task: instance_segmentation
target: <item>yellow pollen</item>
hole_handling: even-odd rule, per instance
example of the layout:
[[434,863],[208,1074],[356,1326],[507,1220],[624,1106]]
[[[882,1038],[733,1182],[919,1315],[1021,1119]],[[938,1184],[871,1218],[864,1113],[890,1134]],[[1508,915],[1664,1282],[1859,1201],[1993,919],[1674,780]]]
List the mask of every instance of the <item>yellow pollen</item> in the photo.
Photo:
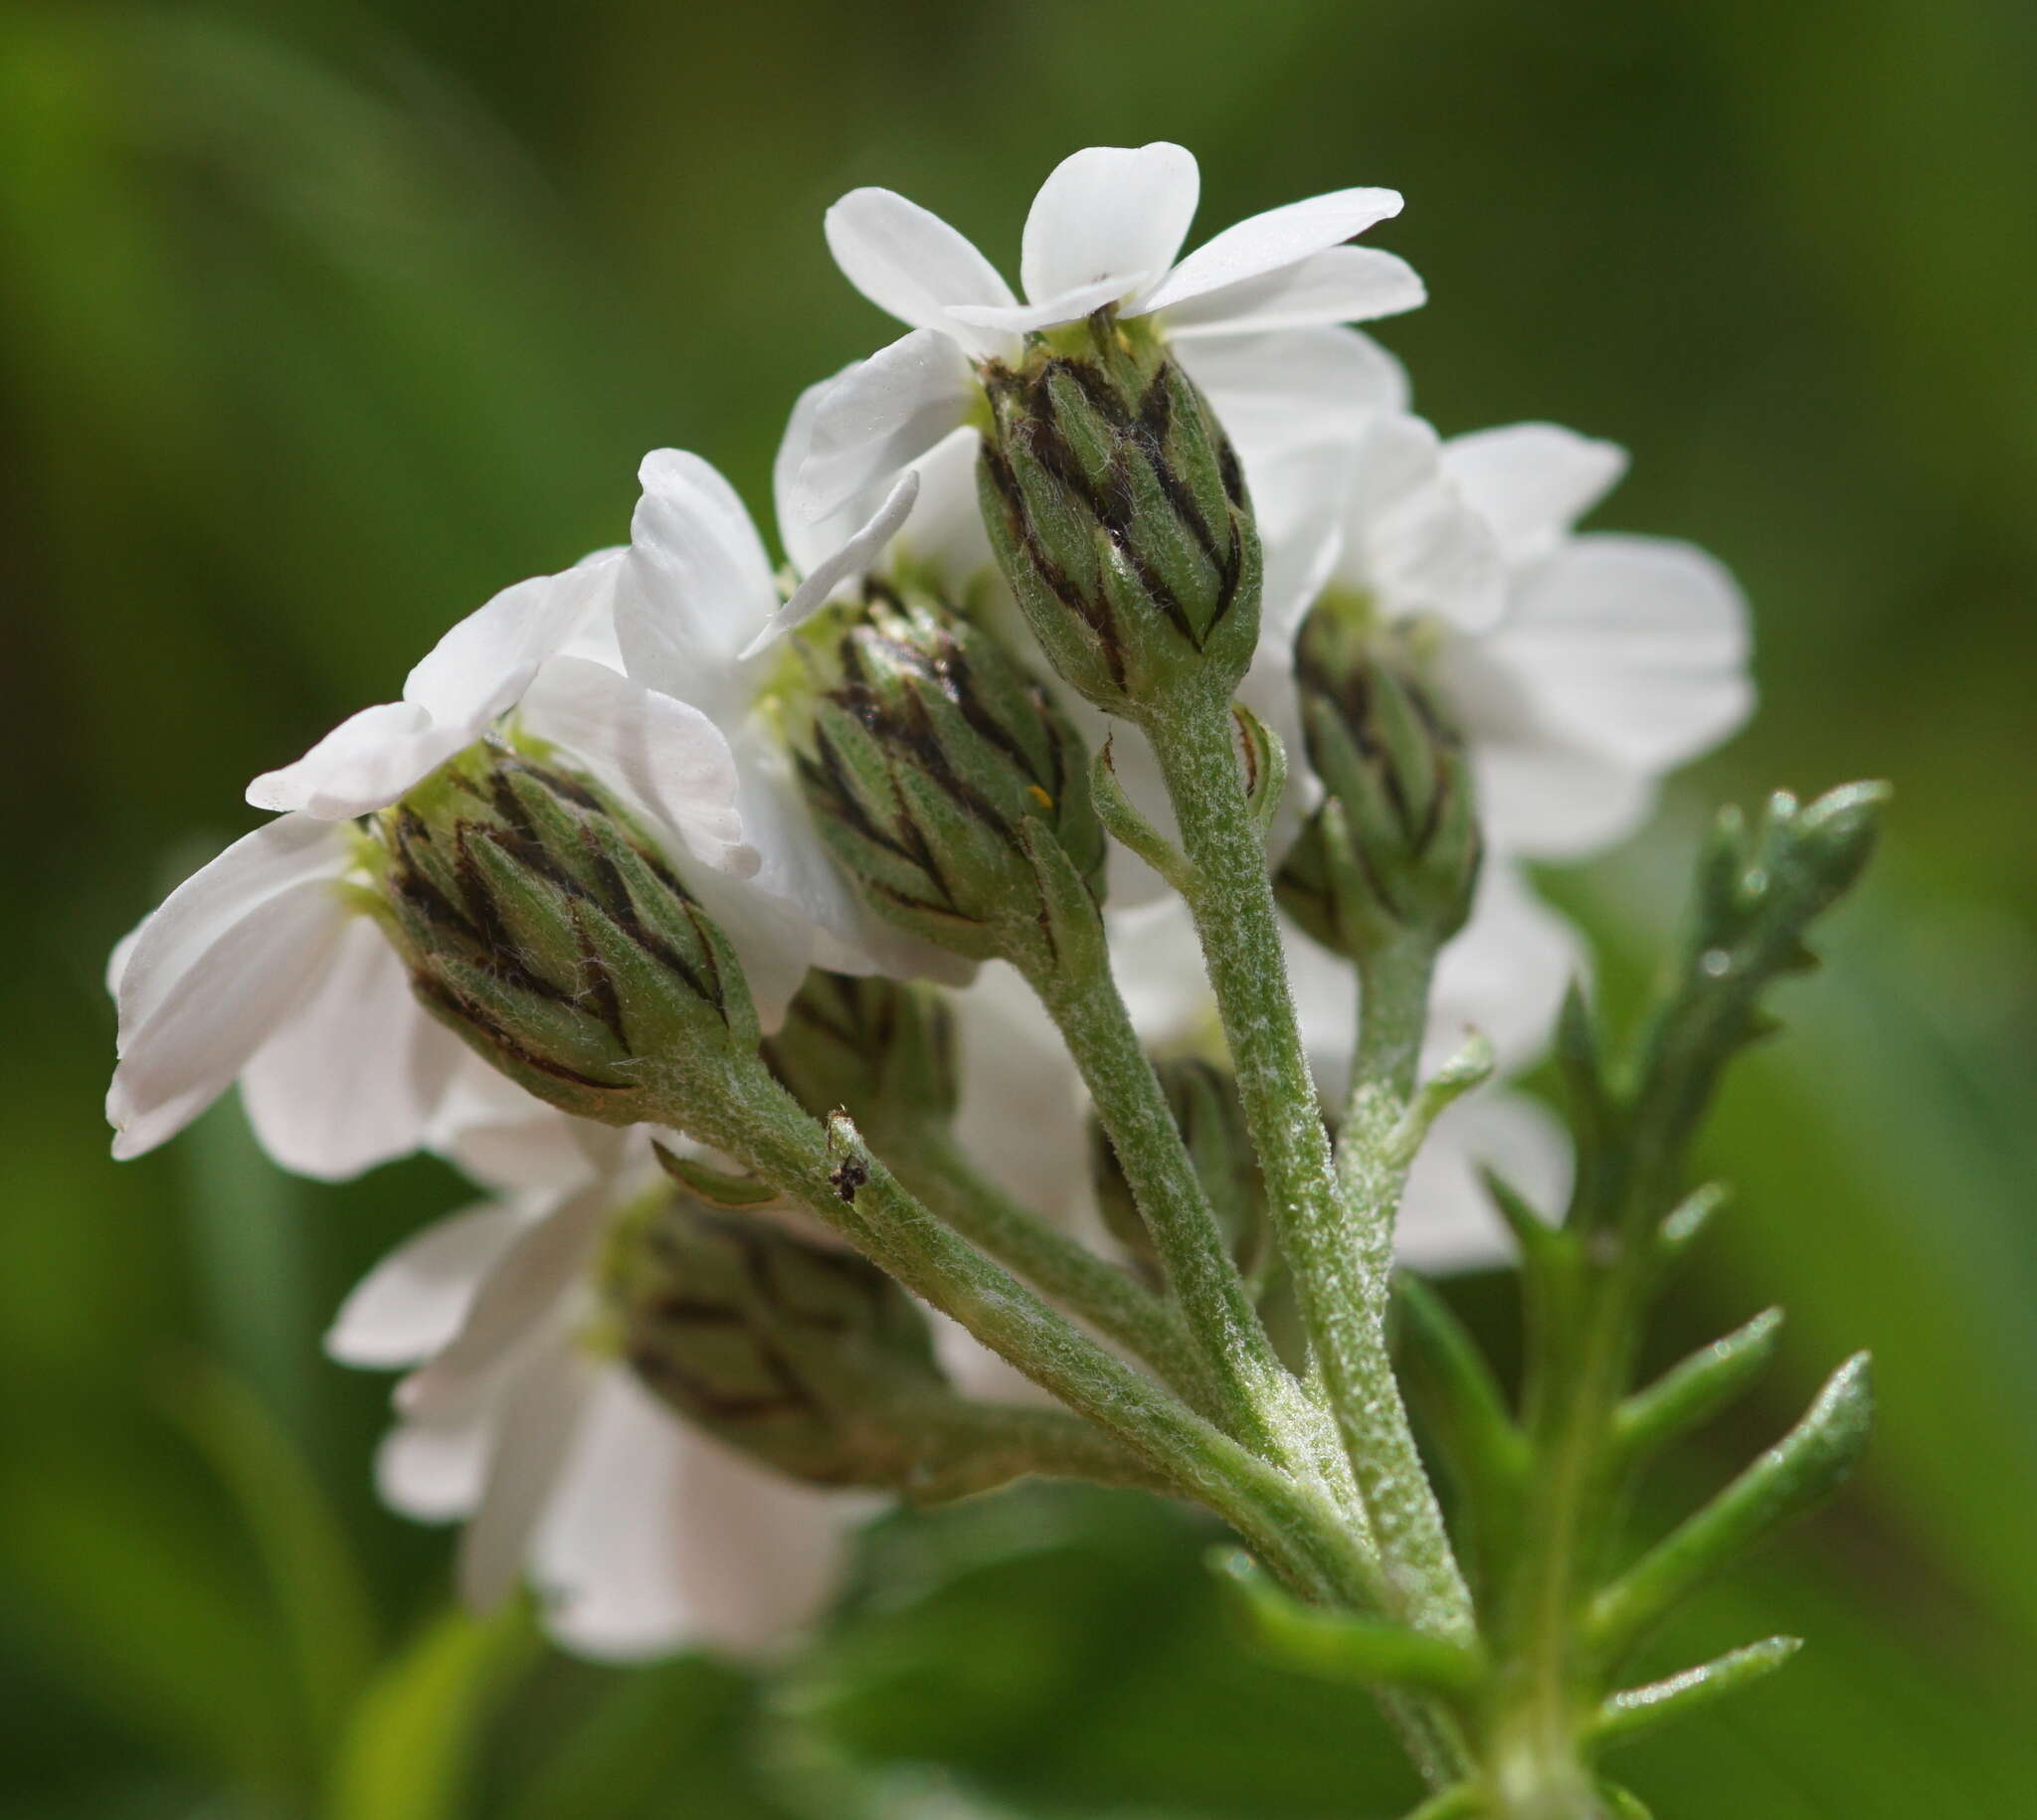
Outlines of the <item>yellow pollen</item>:
[[1028,794],[1044,809],[1050,810],[1055,806],[1052,797],[1042,788],[1035,784],[1027,786]]

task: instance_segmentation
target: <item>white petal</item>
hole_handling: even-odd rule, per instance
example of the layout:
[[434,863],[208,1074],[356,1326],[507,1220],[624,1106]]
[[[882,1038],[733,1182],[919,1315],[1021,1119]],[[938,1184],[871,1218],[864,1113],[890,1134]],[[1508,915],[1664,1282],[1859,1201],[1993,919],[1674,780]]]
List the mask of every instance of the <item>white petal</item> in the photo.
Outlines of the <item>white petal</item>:
[[472,1608],[483,1612],[497,1606],[516,1586],[572,1449],[593,1382],[594,1368],[565,1334],[547,1336],[502,1396],[480,1504],[463,1536],[458,1574],[461,1596]]
[[1694,546],[1664,539],[1596,534],[1574,539],[1525,582],[1489,652],[1512,667],[1542,704],[1544,717],[1572,732],[1578,743],[1641,768],[1667,770],[1719,742],[1742,723],[1751,707],[1749,615],[1744,596],[1725,566]]
[[1657,794],[1654,776],[1553,741],[1476,741],[1471,748],[1472,767],[1487,842],[1494,850],[1549,860],[1582,857],[1621,840],[1647,820]]
[[967,599],[973,582],[995,568],[995,559],[984,523],[978,492],[978,459],[982,443],[974,429],[965,427],[952,432],[914,465],[922,484],[912,515],[900,531],[895,547],[902,557],[937,577],[953,599]]
[[340,1181],[417,1150],[457,1063],[469,1052],[416,1002],[405,966],[373,918],[350,918],[319,980],[297,1009],[251,1057],[240,1076],[243,1105],[263,1149],[285,1170],[317,1180]]
[[524,1190],[541,1194],[560,1194],[576,1189],[616,1161],[613,1152],[624,1135],[551,1108],[475,1057],[457,1069],[426,1134],[426,1148],[450,1160],[472,1179],[501,1191]]
[[1214,1006],[1195,926],[1185,902],[1172,895],[1156,905],[1112,917],[1110,927],[1112,953],[1121,992],[1136,1029],[1149,1047],[1161,1049],[1205,1048],[1217,1030]]
[[476,1289],[526,1224],[525,1214],[502,1201],[483,1201],[423,1228],[382,1259],[345,1298],[324,1338],[325,1353],[340,1364],[367,1368],[393,1368],[416,1365],[451,1343],[463,1323]]
[[116,942],[108,957],[104,978],[106,993],[117,1001],[126,969],[147,927],[148,919],[144,918]]
[[[966,426],[954,429],[911,466],[920,479],[920,494],[893,544],[916,565],[928,568],[959,598],[972,578],[994,562],[978,501],[976,471],[979,439],[975,430]],[[820,519],[808,518],[799,478],[812,452],[818,407],[833,380],[808,387],[796,404],[774,461],[773,488],[779,534],[795,573],[808,577],[879,512],[889,489],[884,483],[862,490]],[[853,577],[834,583],[834,598],[850,594]]]
[[1577,930],[1533,891],[1516,867],[1495,850],[1483,866],[1469,923],[1443,950],[1432,995],[1429,1036],[1423,1047],[1424,1066],[1434,1068],[1448,1058],[1475,1027],[1493,1044],[1502,1077],[1525,1067],[1547,1050],[1562,998],[1571,982],[1584,973],[1587,959]]
[[1540,1103],[1523,1095],[1478,1091],[1445,1111],[1413,1165],[1403,1198],[1396,1233],[1396,1256],[1423,1271],[1446,1272],[1495,1266],[1510,1261],[1514,1247],[1477,1172],[1490,1167],[1539,1208],[1556,1213],[1568,1195],[1573,1164],[1570,1144],[1560,1124]]
[[1404,261],[1380,249],[1333,247],[1273,272],[1204,293],[1170,310],[1166,318],[1167,333],[1174,340],[1216,334],[1281,330],[1318,325],[1367,321],[1411,310],[1427,300],[1423,281]]
[[403,689],[404,700],[423,706],[438,723],[470,727],[474,734],[511,704],[537,666],[566,643],[597,609],[607,606],[616,571],[605,551],[561,573],[530,579],[503,591],[452,629],[410,674]]
[[[777,1030],[811,967],[817,965],[816,948],[820,933],[814,918],[814,897],[804,878],[790,878],[781,867],[770,882],[786,891],[784,895],[710,874],[696,876],[687,882],[702,910],[724,933],[734,948],[762,1030],[768,1035]],[[828,906],[852,924],[858,913],[852,901]]]
[[1440,441],[1431,427],[1417,417],[1395,413],[1369,417],[1358,431],[1338,580],[1373,597],[1379,614],[1393,622],[1431,615],[1468,631],[1481,631],[1493,625],[1505,610],[1505,571],[1498,542],[1484,518],[1471,508],[1441,469]]
[[412,702],[391,702],[365,708],[337,726],[291,765],[259,776],[247,787],[246,800],[254,807],[276,811],[298,811],[321,820],[336,821],[367,814],[391,804],[473,739],[478,729],[435,723],[426,708]]
[[1456,437],[1443,446],[1443,466],[1473,507],[1488,518],[1510,563],[1525,564],[1550,554],[1583,514],[1604,497],[1625,473],[1626,452],[1608,442],[1585,438],[1554,424],[1528,423]]
[[806,576],[867,518],[879,491],[875,488],[858,494],[822,518],[809,515],[800,476],[812,454],[819,407],[831,388],[852,368],[846,368],[804,389],[796,401],[774,458],[772,481],[774,512],[779,538],[794,572]]
[[1170,308],[1211,291],[1288,267],[1347,240],[1400,211],[1403,200],[1396,191],[1373,188],[1356,188],[1310,198],[1254,216],[1221,232],[1185,259],[1154,288],[1133,302],[1140,313]]
[[968,357],[946,335],[921,329],[885,347],[833,382],[815,408],[812,451],[798,475],[796,509],[809,518],[822,518],[861,491],[875,487],[923,455],[967,419],[977,393]]
[[1470,740],[1491,837],[1524,853],[1554,857],[1579,853],[1627,831],[1646,809],[1656,777],[1721,740],[1742,723],[1752,704],[1746,605],[1729,573],[1702,552],[1670,541],[1599,534],[1574,539],[1521,580],[1504,623],[1484,638],[1453,640],[1439,656],[1438,679]]
[[663,449],[645,456],[639,476],[643,491],[633,515],[631,548],[617,575],[615,617],[618,640],[633,678],[720,719],[734,682],[735,657],[779,604],[770,563],[754,525],[735,490],[711,464],[691,454]]
[[564,1646],[597,1659],[637,1660],[703,1643],[752,1652],[779,1644],[818,1616],[837,1579],[845,1519],[861,1502],[796,1484],[690,1430],[619,1367],[602,1374],[537,1543],[535,1564],[548,1630]]
[[545,665],[527,691],[520,711],[527,730],[570,751],[603,781],[676,834],[687,852],[705,865],[738,877],[752,875],[760,862],[756,850],[745,841],[736,800],[740,782],[727,736],[700,708],[589,660],[561,655]]
[[1079,320],[1141,284],[1151,273],[1136,272],[1120,276],[1108,276],[1030,303],[1000,306],[959,307],[948,312],[952,320],[975,329],[998,332],[1010,338]]
[[874,514],[838,549],[814,566],[783,606],[768,621],[739,655],[745,660],[756,656],[785,633],[798,627],[820,610],[843,584],[865,575],[910,514],[919,491],[919,474],[908,468],[893,484]]
[[447,1522],[471,1514],[481,1501],[495,1427],[492,1411],[467,1414],[457,1420],[441,1423],[401,1422],[379,1444],[374,1460],[378,1495],[393,1510],[422,1522]]
[[1318,445],[1350,437],[1363,419],[1376,412],[1404,409],[1409,391],[1404,370],[1385,349],[1355,329],[1326,327],[1250,335],[1197,338],[1181,342],[1176,351],[1184,366],[1208,398],[1243,460],[1248,480],[1256,489],[1255,467],[1266,455],[1298,445]]
[[470,1405],[500,1377],[501,1368],[540,1343],[557,1323],[566,1297],[578,1284],[617,1198],[613,1184],[597,1182],[527,1222],[476,1290],[457,1337],[440,1354],[398,1386],[397,1405],[406,1416],[436,1418]]
[[1044,1216],[1066,1223],[1087,1191],[1085,1097],[1052,1022],[1015,970],[1001,963],[984,967],[973,986],[952,996],[961,1095],[955,1133],[963,1149],[990,1180]]
[[117,1129],[113,1155],[130,1159],[169,1139],[224,1091],[255,1050],[285,1021],[312,988],[352,918],[334,884],[349,855],[340,829],[305,819],[285,818],[247,835],[172,894],[145,926],[123,970],[119,996],[119,1063],[107,1095],[107,1116]]
[[[844,276],[875,305],[913,327],[950,333],[944,314],[951,305],[1009,304],[1015,301],[1009,285],[972,243],[939,217],[889,190],[865,187],[846,194],[828,211],[825,227],[829,247]],[[981,337],[969,337],[972,353],[994,351]]]
[[348,833],[316,819],[286,816],[261,824],[188,877],[120,944],[117,988],[122,1043],[142,1024],[208,950],[225,940],[245,916],[275,895],[312,878],[337,879],[351,863]]
[[1035,304],[1109,279],[1119,283],[1105,298],[1127,295],[1134,283],[1165,273],[1172,267],[1199,204],[1200,176],[1196,158],[1182,146],[1162,141],[1135,148],[1091,147],[1063,159],[1036,193],[1023,230],[1020,275],[1025,296]]

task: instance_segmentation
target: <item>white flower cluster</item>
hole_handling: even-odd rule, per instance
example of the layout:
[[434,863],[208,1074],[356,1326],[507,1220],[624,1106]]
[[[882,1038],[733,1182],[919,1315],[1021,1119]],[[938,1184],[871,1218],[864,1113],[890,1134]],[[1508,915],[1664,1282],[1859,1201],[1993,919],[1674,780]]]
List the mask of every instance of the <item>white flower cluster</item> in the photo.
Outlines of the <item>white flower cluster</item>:
[[[954,962],[870,918],[808,822],[773,706],[786,643],[823,604],[905,562],[1004,627],[1014,625],[975,501],[981,363],[1018,357],[1024,336],[1105,308],[1151,318],[1222,419],[1245,470],[1267,555],[1260,646],[1239,696],[1288,746],[1292,811],[1312,807],[1293,670],[1294,639],[1308,611],[1333,596],[1418,636],[1426,680],[1466,738],[1488,850],[1473,922],[1445,956],[1431,1034],[1446,1049],[1477,1025],[1511,1074],[1535,1061],[1577,950],[1516,863],[1589,853],[1636,825],[1661,775],[1728,735],[1749,709],[1746,611],[1728,574],[1698,550],[1661,540],[1575,530],[1623,469],[1620,451],[1545,424],[1442,440],[1415,415],[1399,365],[1350,324],[1420,304],[1420,280],[1391,254],[1345,244],[1400,210],[1393,191],[1348,189],[1256,215],[1179,256],[1199,197],[1194,157],[1159,144],[1079,151],[1047,178],[1023,228],[1020,303],[992,263],[941,220],[887,190],[856,190],[828,213],[828,241],[848,280],[911,331],[798,401],[776,470],[783,578],[734,489],[698,455],[660,450],[644,459],[629,543],[504,591],[450,631],[389,703],[363,710],[247,794],[271,819],[181,885],[114,954],[120,1059],[107,1102],[119,1158],[161,1145],[235,1082],[262,1144],[287,1170],[337,1180],[422,1148],[453,1160],[494,1196],[401,1246],[346,1302],[329,1339],[337,1359],[409,1371],[380,1467],[387,1500],[420,1518],[467,1519],[463,1585],[484,1603],[529,1573],[561,1641],[596,1654],[650,1654],[698,1641],[759,1646],[810,1617],[828,1589],[840,1526],[862,1502],[793,1484],[691,1432],[593,1343],[591,1274],[609,1213],[654,1171],[646,1135],[582,1126],[523,1097],[418,1007],[365,885],[369,817],[484,736],[541,744],[599,779],[638,813],[735,946],[768,1030],[812,968],[957,982]],[[1049,1025],[1007,967],[954,994],[962,1034],[962,1137],[986,1172],[1044,1212],[1080,1227],[1087,1198],[1081,1091]],[[1537,1195],[1561,1188],[1564,1148],[1532,1101],[1495,1092],[1453,1109],[1417,1169],[1402,1217],[1407,1255],[1434,1268],[1474,1264],[1495,1251],[1471,1165],[1489,1160]],[[1124,853],[1113,858],[1112,935],[1134,1019],[1156,1049],[1213,1048],[1218,1031],[1184,909]],[[1352,970],[1294,932],[1288,958],[1324,1088],[1334,1093],[1355,1020]],[[1147,801],[1136,737],[1119,730],[1122,776]],[[997,1382],[962,1346],[953,1363],[965,1383]]]

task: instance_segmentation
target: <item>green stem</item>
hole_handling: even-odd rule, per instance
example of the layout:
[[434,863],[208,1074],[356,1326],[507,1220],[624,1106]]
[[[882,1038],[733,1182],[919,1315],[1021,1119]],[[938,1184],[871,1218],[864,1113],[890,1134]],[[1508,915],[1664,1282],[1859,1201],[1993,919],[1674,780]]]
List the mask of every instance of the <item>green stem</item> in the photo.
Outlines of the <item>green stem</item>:
[[1238,772],[1228,711],[1203,709],[1151,730],[1188,858],[1195,869],[1194,911],[1282,1248],[1294,1275],[1304,1324],[1323,1368],[1341,1433],[1387,1575],[1389,1612],[1419,1628],[1467,1644],[1477,1637],[1472,1605],[1413,1440],[1384,1335],[1385,1285],[1376,1267],[1369,1273],[1346,1212],[1286,978],[1270,879]]
[[928,1473],[908,1494],[915,1503],[940,1503],[996,1488],[1027,1475],[1082,1479],[1097,1484],[1173,1494],[1172,1481],[1107,1431],[1067,1410],[966,1400],[947,1395],[926,1398],[906,1411],[916,1432],[926,1441]]
[[1206,1415],[1209,1387],[1199,1354],[1181,1314],[1122,1270],[982,1178],[946,1131],[923,1126],[877,1146],[905,1185],[948,1225],[1099,1333],[1130,1350]]
[[1113,980],[1099,929],[1093,955],[1062,952],[1059,966],[1030,969],[1027,980],[1056,1024],[1074,1059],[1150,1231],[1170,1289],[1204,1356],[1227,1430],[1270,1461],[1285,1462],[1295,1458],[1296,1425],[1305,1421],[1300,1390],[1274,1353],[1197,1176],[1155,1071]]
[[688,1128],[798,1200],[874,1262],[1080,1414],[1115,1435],[1176,1491],[1222,1516],[1297,1593],[1309,1598],[1372,1609],[1380,1596],[1377,1569],[1317,1486],[1301,1483],[1262,1460],[1048,1307],[1006,1268],[985,1257],[907,1192],[841,1114],[819,1126],[759,1062],[726,1079],[713,1108],[689,1095],[683,1113]]

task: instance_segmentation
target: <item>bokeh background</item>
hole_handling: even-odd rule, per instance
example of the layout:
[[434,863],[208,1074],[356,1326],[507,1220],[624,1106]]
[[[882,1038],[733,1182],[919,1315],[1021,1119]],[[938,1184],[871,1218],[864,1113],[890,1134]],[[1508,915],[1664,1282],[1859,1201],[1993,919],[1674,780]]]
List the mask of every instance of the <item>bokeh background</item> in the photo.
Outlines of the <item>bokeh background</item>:
[[[1196,1561],[1207,1532],[1129,1497],[1023,1493],[877,1530],[840,1615],[812,1654],[770,1676],[696,1659],[626,1675],[550,1656],[517,1613],[480,1625],[450,1610],[447,1540],[377,1511],[366,1470],[387,1384],[324,1365],[316,1335],[365,1263],[461,1190],[424,1161],[330,1189],[279,1179],[227,1105],[167,1152],[116,1170],[98,1113],[112,1030],[98,978],[106,948],[191,862],[250,823],[241,785],[397,681],[437,632],[499,586],[618,538],[645,448],[700,449],[764,502],[770,451],[794,391],[890,332],[833,272],[818,229],[825,204],[853,183],[889,183],[1007,250],[1043,172],[1077,144],[1181,138],[1204,161],[1204,233],[1260,207],[1355,181],[1404,188],[1408,213],[1378,237],[1424,272],[1434,301],[1385,330],[1445,432],[1545,416],[1626,443],[1637,466],[1598,523],[1694,536],[1734,564],[1759,606],[1763,713],[1751,732],[1675,789],[1660,828],[1601,864],[1545,882],[1598,934],[1615,1002],[1655,953],[1706,806],[1878,773],[1900,789],[1883,863],[1828,938],[1828,970],[1787,995],[1791,1030],[1741,1070],[1707,1150],[1742,1194],[1663,1326],[1664,1358],[1779,1300],[1793,1315],[1780,1369],[1664,1476],[1669,1511],[1777,1432],[1843,1351],[1878,1350],[1885,1413],[1870,1464],[1844,1500],[1702,1604],[1663,1662],[1783,1629],[1814,1643],[1770,1688],[1632,1753],[1626,1772],[1668,1819],[2029,1813],[2037,1685],[2037,13],[2020,0],[1303,0],[684,5],[621,0],[526,8],[449,0],[120,7],[71,1],[0,10],[0,788],[6,799],[0,1124],[0,1811],[55,1820],[870,1815],[1277,1820],[1398,1813],[1413,1789],[1361,1704],[1235,1657]],[[1452,1293],[1504,1349],[1504,1286],[1472,1280]]]

